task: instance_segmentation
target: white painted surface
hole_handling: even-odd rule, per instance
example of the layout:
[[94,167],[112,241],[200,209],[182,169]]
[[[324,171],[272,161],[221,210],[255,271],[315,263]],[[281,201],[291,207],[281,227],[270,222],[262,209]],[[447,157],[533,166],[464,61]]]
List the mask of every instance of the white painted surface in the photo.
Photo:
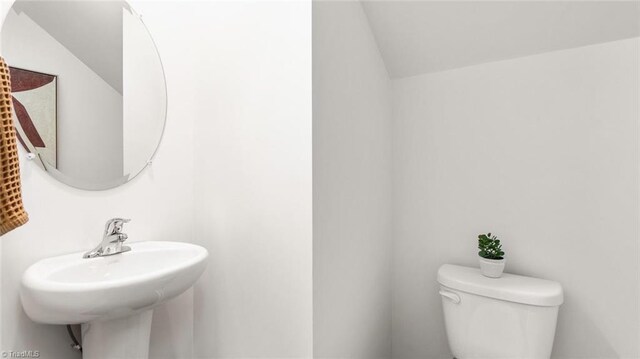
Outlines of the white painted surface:
[[640,282],[638,278],[640,267],[638,216],[638,117],[640,41],[636,38],[414,77],[394,81],[394,186],[395,190],[393,348],[395,358],[450,358],[435,277],[437,267],[446,262],[476,266],[476,242],[478,233],[490,231],[503,239],[507,260],[506,271],[555,280],[561,283],[565,291],[565,302],[561,308],[553,356],[557,358],[636,358],[640,356]]
[[314,358],[388,358],[391,354],[391,141],[391,104],[390,81],[361,5],[357,2],[313,2],[313,184],[314,228],[313,247],[314,269],[313,277],[314,297]]
[[[23,163],[25,203],[32,222],[2,237],[2,311],[1,345],[3,350],[40,349],[44,358],[73,358],[64,327],[35,325],[23,315],[16,293],[21,272],[36,259],[92,247],[98,241],[104,220],[116,214],[135,218],[128,231],[132,239],[197,240],[212,252],[211,268],[195,290],[156,311],[153,322],[151,356],[155,358],[190,357],[193,328],[192,294],[196,297],[196,356],[202,358],[229,357],[311,357],[311,92],[310,3],[187,3],[164,2],[136,4],[158,43],[166,69],[171,103],[166,135],[154,165],[134,181],[118,189],[96,193],[74,190],[56,182],[29,163]],[[638,220],[637,39],[553,53],[396,81],[394,101],[397,109],[395,138],[396,244],[393,351],[396,358],[446,357],[448,353],[434,271],[445,260],[475,265],[475,235],[492,228],[509,241],[507,270],[559,280],[567,291],[567,301],[561,310],[555,357],[638,357]],[[598,241],[605,238],[614,251],[603,253]],[[602,271],[591,263],[600,261],[610,264]],[[375,336],[356,332],[352,336],[367,339]],[[196,175],[197,202],[190,173]],[[361,260],[362,247],[350,248]],[[192,228],[195,207],[198,220],[197,230]],[[385,259],[368,263],[377,268]],[[355,314],[350,323],[361,324]],[[344,341],[334,347],[354,345]]]
[[[170,102],[166,132],[154,165],[128,184],[113,190],[98,192],[79,191],[60,184],[29,163],[23,163],[23,190],[30,223],[2,237],[2,350],[41,349],[43,359],[80,357],[67,346],[69,340],[63,326],[46,326],[33,323],[23,314],[18,297],[18,283],[26,266],[44,257],[91,248],[99,241],[104,220],[116,215],[134,218],[127,230],[131,240],[194,240],[194,209],[198,210],[197,240],[211,251],[210,268],[197,288],[156,309],[152,325],[150,358],[189,358],[195,343],[197,357],[312,357],[311,223],[311,2],[219,3],[138,2],[132,5],[142,14],[157,43],[166,71]],[[199,204],[194,205],[194,174]],[[197,137],[192,123],[197,120]],[[194,309],[197,325],[194,329]]]
[[640,36],[640,4],[635,1],[619,2],[609,1],[387,1],[363,1],[364,6],[391,77],[403,77],[530,55],[563,49]]
[[154,153],[161,139],[166,117],[166,107],[167,101],[165,79],[160,58],[149,33],[144,24],[136,13],[123,8],[123,35],[122,44],[123,62],[122,67],[123,91],[122,135],[123,175],[127,178],[134,176],[144,168]]
[[[197,358],[309,358],[312,354],[312,268],[311,45],[311,2],[268,2],[202,2],[183,4],[174,14],[196,37],[182,56],[195,58],[200,77],[192,100],[203,110],[195,119],[196,241],[210,251],[209,266],[195,289],[195,353]],[[176,23],[167,22],[174,30]]]
[[[170,6],[179,7],[179,3],[160,6],[156,3],[133,3],[145,16],[145,20],[158,44],[166,70],[171,106],[168,113],[167,130],[154,165],[130,183],[116,189],[100,192],[90,192],[73,189],[54,180],[30,162],[22,161],[23,196],[30,219],[29,223],[3,236],[0,241],[2,248],[2,279],[0,285],[2,292],[1,350],[40,350],[42,358],[60,359],[79,358],[79,354],[72,351],[66,329],[62,326],[39,325],[29,320],[22,311],[18,295],[20,277],[27,266],[42,258],[93,248],[99,241],[105,220],[115,216],[124,216],[134,219],[126,228],[130,241],[155,240],[191,241],[193,237],[193,181],[187,174],[193,173],[193,120],[197,115],[193,106],[194,80],[197,73],[192,63],[193,59],[185,55],[185,47],[189,46],[167,23],[173,24],[173,15]],[[193,329],[192,299],[193,291],[189,292],[156,309],[152,326],[150,355],[155,358],[187,358],[191,356]],[[11,2],[1,2],[3,15],[8,9]]]

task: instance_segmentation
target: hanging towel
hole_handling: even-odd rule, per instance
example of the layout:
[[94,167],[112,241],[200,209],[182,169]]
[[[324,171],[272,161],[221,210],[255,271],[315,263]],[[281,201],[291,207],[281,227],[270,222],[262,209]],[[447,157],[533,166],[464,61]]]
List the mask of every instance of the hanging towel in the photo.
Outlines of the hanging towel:
[[12,117],[11,83],[10,82],[9,70],[3,58],[0,56],[0,174],[0,236],[24,224],[28,221],[28,215],[24,209],[22,200],[19,161],[17,152],[16,135]]

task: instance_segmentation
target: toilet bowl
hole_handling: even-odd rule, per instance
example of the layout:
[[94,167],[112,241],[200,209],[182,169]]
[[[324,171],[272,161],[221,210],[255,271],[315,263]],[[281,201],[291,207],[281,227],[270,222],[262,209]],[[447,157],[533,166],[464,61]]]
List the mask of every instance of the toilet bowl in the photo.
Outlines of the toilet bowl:
[[446,264],[439,268],[437,279],[440,285],[439,292],[442,298],[446,332],[452,354],[456,359],[550,359],[555,334],[558,310],[563,301],[562,286],[558,282],[504,273],[501,278],[494,279],[483,276],[479,269]]

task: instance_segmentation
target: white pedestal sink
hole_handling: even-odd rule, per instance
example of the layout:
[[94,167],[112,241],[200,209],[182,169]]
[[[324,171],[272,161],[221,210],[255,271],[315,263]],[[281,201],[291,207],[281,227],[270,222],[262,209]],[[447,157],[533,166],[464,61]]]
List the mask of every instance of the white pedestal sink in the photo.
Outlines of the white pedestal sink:
[[130,243],[131,251],[109,256],[84,259],[83,252],[44,259],[29,267],[22,277],[21,298],[25,312],[33,321],[48,324],[82,324],[83,359],[148,359],[149,338],[153,307],[180,294],[192,286],[205,269],[208,252],[200,246],[176,242],[150,242]]

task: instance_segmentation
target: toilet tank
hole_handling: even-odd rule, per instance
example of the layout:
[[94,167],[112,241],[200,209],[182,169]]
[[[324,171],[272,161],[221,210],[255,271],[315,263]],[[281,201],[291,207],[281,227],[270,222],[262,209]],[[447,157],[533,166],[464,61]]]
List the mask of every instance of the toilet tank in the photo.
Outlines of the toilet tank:
[[504,273],[501,278],[489,278],[482,275],[479,269],[446,264],[439,268],[438,274],[447,336],[452,353],[456,359],[486,359],[491,358],[546,359],[550,358],[555,334],[558,310],[563,301],[563,289],[558,282]]

